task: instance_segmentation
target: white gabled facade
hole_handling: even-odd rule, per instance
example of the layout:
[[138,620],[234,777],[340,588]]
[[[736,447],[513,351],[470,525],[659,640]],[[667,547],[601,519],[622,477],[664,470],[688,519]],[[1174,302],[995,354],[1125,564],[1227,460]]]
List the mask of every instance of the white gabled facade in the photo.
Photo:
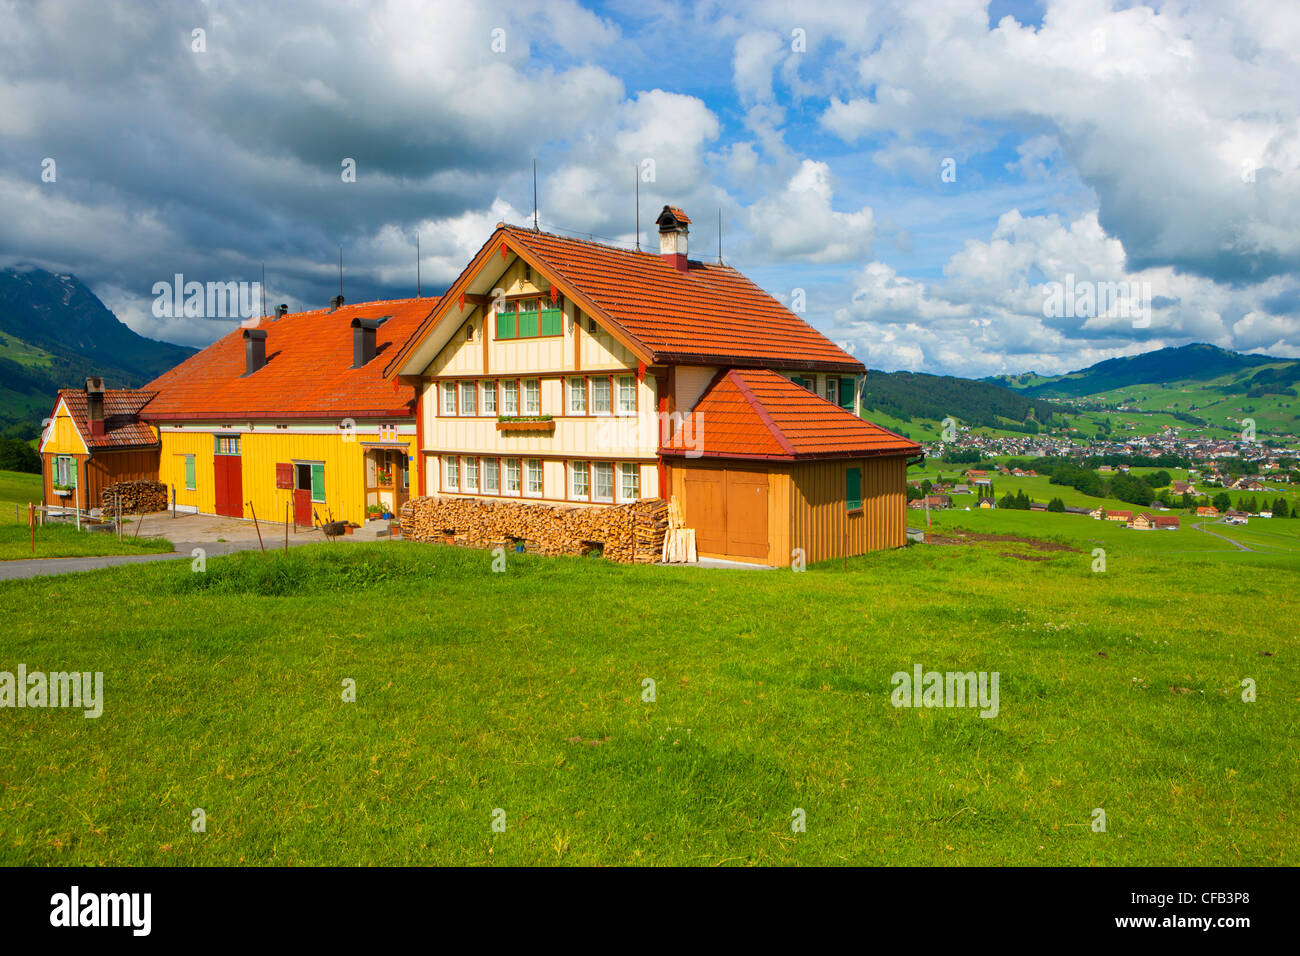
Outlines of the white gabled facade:
[[[516,258],[493,285],[498,294],[466,310],[421,375],[421,417],[424,493],[589,504],[619,503],[659,495],[657,383],[629,350],[561,294],[552,300],[550,286]],[[534,419],[509,423],[501,418]]]

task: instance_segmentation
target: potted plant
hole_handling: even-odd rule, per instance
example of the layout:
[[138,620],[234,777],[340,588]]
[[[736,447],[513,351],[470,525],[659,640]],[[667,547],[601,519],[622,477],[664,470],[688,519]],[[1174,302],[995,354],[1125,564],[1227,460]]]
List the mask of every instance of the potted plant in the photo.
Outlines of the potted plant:
[[366,511],[368,520],[378,520],[382,518],[384,508],[376,504],[372,504],[367,507]]
[[53,490],[55,494],[61,497],[66,497],[72,494],[74,489],[72,487],[63,485],[55,484]]

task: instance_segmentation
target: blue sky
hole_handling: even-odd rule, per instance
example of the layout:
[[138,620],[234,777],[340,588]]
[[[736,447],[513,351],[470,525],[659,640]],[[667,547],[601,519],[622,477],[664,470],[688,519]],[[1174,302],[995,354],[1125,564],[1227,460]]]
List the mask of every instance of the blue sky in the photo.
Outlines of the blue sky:
[[[633,241],[633,168],[653,159],[656,176],[642,184],[643,242],[653,248],[652,217],[663,202],[683,206],[693,218],[692,254],[714,257],[721,208],[726,259],[785,302],[804,289],[809,321],[874,367],[964,374],[1071,370],[1108,357],[1200,340],[1245,351],[1300,356],[1300,102],[1300,16],[1294,8],[1208,3],[1142,5],[1080,0],[1039,4],[972,0],[736,4],[652,2],[376,3],[100,2],[0,3],[0,265],[27,262],[79,275],[134,329],[151,336],[202,346],[231,323],[154,316],[150,289],[178,272],[195,281],[255,280],[266,263],[270,301],[317,308],[336,291],[338,244],[344,245],[349,301],[412,295],[417,232],[427,292],[448,284],[501,218],[524,223],[532,214],[531,161],[538,159],[542,226]],[[1053,317],[1043,306],[1052,282],[1130,287],[1147,321],[1112,312]],[[356,182],[341,181],[340,162],[356,160]],[[57,181],[41,180],[43,160],[57,160]]]

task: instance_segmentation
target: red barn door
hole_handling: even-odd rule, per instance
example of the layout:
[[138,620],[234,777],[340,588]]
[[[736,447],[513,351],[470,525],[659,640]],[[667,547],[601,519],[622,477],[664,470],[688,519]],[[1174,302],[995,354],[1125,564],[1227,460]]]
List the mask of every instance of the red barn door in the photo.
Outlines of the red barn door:
[[237,455],[219,455],[214,456],[214,476],[215,510],[218,515],[243,518],[242,486],[242,458]]

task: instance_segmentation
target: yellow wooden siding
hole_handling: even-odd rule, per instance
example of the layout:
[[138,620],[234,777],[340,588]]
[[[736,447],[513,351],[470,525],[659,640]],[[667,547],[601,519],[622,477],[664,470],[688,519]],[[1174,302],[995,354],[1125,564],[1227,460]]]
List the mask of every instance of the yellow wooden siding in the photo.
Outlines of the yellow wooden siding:
[[41,449],[43,454],[66,455],[88,455],[88,449],[75,424],[62,402],[60,402],[53,421],[47,432],[48,436]]
[[[856,460],[836,460],[798,464],[791,468],[791,548],[803,548],[808,562],[814,562],[873,550],[901,546],[906,543],[905,460],[902,456]],[[851,514],[846,507],[846,469],[851,466],[862,468],[863,509]]]
[[[259,519],[284,522],[287,506],[292,500],[292,489],[276,489],[276,463],[324,462],[325,502],[313,504],[322,519],[348,520],[360,524],[365,518],[364,435],[347,442],[343,434],[303,434],[271,430],[240,433],[242,501],[251,501]],[[163,431],[159,480],[175,488],[177,504],[211,514],[215,512],[214,477],[214,432],[185,431]],[[196,490],[186,491],[184,454],[195,454]],[[409,454],[414,455],[414,436],[398,436]],[[411,494],[417,493],[416,461],[411,461]],[[245,506],[244,517],[251,518],[252,512]],[[224,435],[232,432],[215,430]]]

